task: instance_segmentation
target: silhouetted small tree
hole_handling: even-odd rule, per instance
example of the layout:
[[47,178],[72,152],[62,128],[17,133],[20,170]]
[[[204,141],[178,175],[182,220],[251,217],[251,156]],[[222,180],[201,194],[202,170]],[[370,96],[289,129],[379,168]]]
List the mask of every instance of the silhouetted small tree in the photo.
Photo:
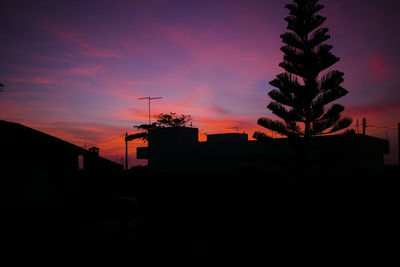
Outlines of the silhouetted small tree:
[[189,115],[183,115],[185,114],[177,115],[176,113],[170,112],[172,113],[161,113],[155,116],[156,119],[157,117],[156,126],[159,127],[163,128],[168,127],[183,127],[188,126],[192,127],[192,122],[191,124],[192,117]]
[[[284,44],[281,48],[284,54],[283,62],[278,65],[286,71],[278,76],[269,84],[276,88],[269,92],[269,96],[273,101],[266,107],[283,120],[274,120],[267,118],[259,118],[258,124],[279,134],[289,137],[303,137],[307,140],[312,136],[333,133],[347,128],[352,122],[351,118],[340,116],[345,107],[339,104],[334,104],[327,109],[326,105],[346,95],[348,91],[341,87],[344,73],[336,70],[330,71],[320,77],[320,73],[335,64],[340,59],[331,53],[332,46],[322,43],[330,38],[327,28],[319,28],[327,18],[316,14],[323,6],[318,4],[318,0],[293,0],[294,3],[284,6],[290,10],[290,15],[284,19],[288,22],[287,29],[291,31],[280,35]],[[257,139],[266,139],[266,135],[257,131],[253,136]]]
[[148,138],[148,134],[149,130],[158,128],[177,127],[185,127],[187,126],[192,127],[192,123],[191,122],[192,118],[190,115],[186,115],[184,114],[178,115],[173,112],[169,112],[171,113],[161,113],[154,116],[157,120],[153,123],[149,125],[150,124],[143,124],[135,126],[133,127],[139,130],[143,131],[129,136],[129,141],[131,140],[138,139],[147,140]]

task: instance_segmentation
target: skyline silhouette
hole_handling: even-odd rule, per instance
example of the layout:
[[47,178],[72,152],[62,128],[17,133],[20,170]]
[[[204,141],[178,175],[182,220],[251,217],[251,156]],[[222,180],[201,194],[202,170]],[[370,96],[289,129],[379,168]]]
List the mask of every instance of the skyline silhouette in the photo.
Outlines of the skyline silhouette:
[[[2,36],[14,36],[1,42],[0,60],[5,63],[0,66],[0,80],[7,88],[0,96],[0,119],[18,122],[63,138],[82,147],[86,144],[99,146],[104,156],[117,162],[124,153],[123,134],[133,132],[133,126],[147,121],[147,104],[136,99],[145,95],[161,95],[165,98],[152,105],[152,113],[173,112],[193,115],[193,125],[200,129],[200,139],[205,141],[205,134],[229,132],[228,128],[238,127],[250,134],[264,129],[255,123],[258,118],[272,116],[265,108],[269,100],[267,93],[273,88],[267,84],[282,70],[278,65],[282,58],[280,34],[285,33],[287,12],[282,1],[238,1],[233,4],[227,1],[203,1],[189,4],[184,1],[147,1],[143,3],[95,3],[90,1],[74,6],[62,1],[57,3],[43,2],[37,5],[28,1],[6,4],[4,14],[0,19]],[[372,1],[363,1],[362,5],[357,1],[320,1],[326,7],[321,14],[327,17],[326,25],[330,30],[334,54],[342,59],[334,66],[345,73],[343,86],[351,92],[341,102],[346,108],[345,114],[355,120],[366,117],[370,125],[396,127],[400,112],[400,101],[398,92],[399,42],[395,29],[400,27],[396,12],[397,1],[386,1],[384,6]],[[391,155],[387,163],[397,163],[396,131],[389,130],[388,135],[391,145]],[[368,128],[366,133],[386,139],[386,130],[377,128]],[[132,149],[144,143],[130,144]],[[141,163],[131,161],[131,165]]]

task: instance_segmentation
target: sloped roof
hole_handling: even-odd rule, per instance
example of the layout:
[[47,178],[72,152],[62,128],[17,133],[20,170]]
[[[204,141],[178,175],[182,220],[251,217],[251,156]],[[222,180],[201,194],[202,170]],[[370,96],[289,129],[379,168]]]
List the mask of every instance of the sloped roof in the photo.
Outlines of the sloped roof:
[[[40,155],[52,153],[83,154],[89,154],[90,152],[83,148],[61,139],[53,136],[18,123],[0,120],[0,153],[11,154],[21,153],[35,155]],[[121,166],[121,165],[105,158],[99,157],[102,162],[106,162]]]
[[33,149],[37,152],[47,152],[57,150],[63,151],[67,150],[75,153],[82,154],[88,152],[85,149],[56,137],[50,135],[18,123],[0,120],[0,145],[2,149],[9,150],[24,150],[29,153],[29,150]]

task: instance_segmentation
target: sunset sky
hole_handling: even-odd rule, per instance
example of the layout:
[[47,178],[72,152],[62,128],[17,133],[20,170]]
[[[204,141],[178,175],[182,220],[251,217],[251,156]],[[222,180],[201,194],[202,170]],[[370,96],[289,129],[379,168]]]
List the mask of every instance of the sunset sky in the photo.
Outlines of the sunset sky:
[[[255,124],[260,116],[273,117],[266,107],[270,100],[267,93],[273,88],[267,83],[283,71],[278,65],[282,60],[280,35],[286,31],[287,23],[283,20],[288,14],[285,4],[291,2],[282,0],[238,1],[208,0],[190,1],[147,0],[139,1],[96,0],[90,1],[21,1],[2,1],[0,21],[0,83],[6,84],[0,96],[0,119],[17,122],[53,135],[83,147],[97,145],[102,156],[119,162],[124,153],[123,134],[135,132],[133,125],[147,122],[147,102],[136,98],[150,96],[160,96],[164,99],[152,101],[152,113],[173,112],[193,115],[193,126],[199,127],[202,141],[206,134],[230,132],[230,127],[237,127],[251,136],[255,130],[265,130]],[[320,0],[325,7],[320,13],[328,18],[323,26],[329,27],[331,38],[326,43],[333,45],[333,53],[341,59],[333,68],[345,72],[343,85],[350,93],[337,101],[345,106],[345,113],[356,120],[365,117],[370,125],[396,127],[400,117],[400,25],[398,0]],[[390,139],[392,155],[386,158],[386,162],[392,164],[397,161],[397,131],[368,127],[367,134]],[[147,146],[142,140],[129,144],[131,165],[145,163],[135,160],[135,146]]]

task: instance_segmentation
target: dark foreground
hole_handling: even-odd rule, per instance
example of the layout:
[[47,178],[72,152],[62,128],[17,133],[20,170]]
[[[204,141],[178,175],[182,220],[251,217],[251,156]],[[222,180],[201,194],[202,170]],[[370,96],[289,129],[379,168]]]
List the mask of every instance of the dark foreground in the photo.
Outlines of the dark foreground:
[[248,172],[221,175],[203,174],[154,174],[141,169],[109,178],[94,174],[74,177],[67,183],[60,182],[54,189],[31,201],[24,196],[29,188],[20,189],[25,193],[8,191],[2,204],[5,208],[2,230],[4,248],[3,266],[9,265],[94,266],[98,265],[121,266],[206,266],[210,265],[231,266],[399,266],[398,252],[400,236],[398,210],[400,199],[397,168],[378,173],[353,173],[349,178],[341,177],[309,182],[297,182],[293,179]]

